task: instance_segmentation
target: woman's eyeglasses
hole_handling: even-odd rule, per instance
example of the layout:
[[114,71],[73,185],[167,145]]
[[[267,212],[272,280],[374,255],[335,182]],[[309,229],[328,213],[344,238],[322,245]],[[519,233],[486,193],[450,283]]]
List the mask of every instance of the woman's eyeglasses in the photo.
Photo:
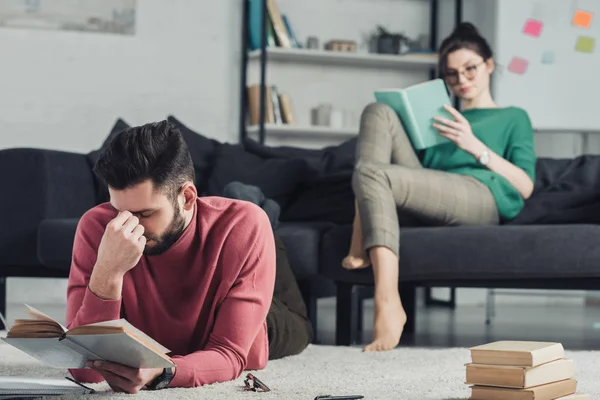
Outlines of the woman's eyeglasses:
[[463,67],[457,71],[446,72],[443,77],[446,83],[450,85],[456,85],[459,81],[459,76],[460,74],[464,75],[468,80],[473,79],[477,75],[477,71],[480,66],[485,63],[485,59],[478,64],[474,65],[470,65]]

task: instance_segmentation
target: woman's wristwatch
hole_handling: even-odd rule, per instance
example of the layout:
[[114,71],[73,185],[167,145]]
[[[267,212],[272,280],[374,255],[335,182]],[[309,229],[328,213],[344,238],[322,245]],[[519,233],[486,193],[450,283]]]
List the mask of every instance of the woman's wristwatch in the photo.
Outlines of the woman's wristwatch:
[[485,166],[489,163],[490,159],[490,153],[488,149],[486,147],[479,156],[478,159],[479,163]]

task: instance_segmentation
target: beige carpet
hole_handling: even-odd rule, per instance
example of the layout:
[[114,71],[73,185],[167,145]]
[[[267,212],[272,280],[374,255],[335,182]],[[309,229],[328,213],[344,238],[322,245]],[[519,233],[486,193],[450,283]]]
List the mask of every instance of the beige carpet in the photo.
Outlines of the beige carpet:
[[[256,399],[271,398],[291,400],[296,399],[308,400],[320,395],[362,394],[367,399],[434,399],[443,400],[468,398],[470,392],[464,383],[464,364],[469,361],[468,349],[435,349],[401,348],[385,353],[363,353],[357,347],[312,346],[300,355],[271,362],[265,370],[255,372],[256,376],[271,388],[272,392],[264,393],[245,392],[241,389],[243,385],[243,376],[235,381],[191,389],[172,389],[156,392],[142,392],[134,397],[142,399],[184,398],[195,399]],[[0,375],[19,375],[53,377],[64,377],[66,372],[58,369],[50,369],[25,354],[0,341]],[[595,398],[600,398],[600,386],[597,367],[600,363],[600,352],[566,352],[575,362],[579,390],[589,393]],[[102,392],[88,397],[103,399],[132,398],[128,395],[118,395],[109,391],[105,385],[91,385]]]

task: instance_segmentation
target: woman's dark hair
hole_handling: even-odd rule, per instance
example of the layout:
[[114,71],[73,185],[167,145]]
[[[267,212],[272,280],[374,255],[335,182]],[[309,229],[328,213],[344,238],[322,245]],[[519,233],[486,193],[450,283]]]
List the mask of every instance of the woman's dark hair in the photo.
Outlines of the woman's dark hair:
[[171,124],[167,121],[161,121],[127,129],[113,137],[102,151],[94,167],[94,173],[108,186],[117,190],[126,189],[150,179],[155,189],[162,190],[170,197],[174,198],[182,184],[188,181],[194,182],[194,166],[187,146],[180,132]]
[[454,30],[441,44],[439,52],[439,62],[438,66],[439,70],[439,75],[443,78],[447,72],[447,63],[448,55],[453,52],[462,49],[472,50],[478,54],[486,61],[493,57],[493,52],[488,43],[480,34],[476,27],[472,24],[468,22],[461,22]]

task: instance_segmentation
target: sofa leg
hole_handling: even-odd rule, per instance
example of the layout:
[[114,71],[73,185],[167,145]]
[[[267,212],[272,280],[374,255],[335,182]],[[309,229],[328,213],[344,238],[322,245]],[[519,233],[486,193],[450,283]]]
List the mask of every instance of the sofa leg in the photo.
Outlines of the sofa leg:
[[317,296],[313,292],[310,281],[299,281],[298,285],[306,307],[307,311],[307,316],[312,326],[313,332],[313,338],[312,343],[318,343],[317,334],[317,322],[318,300]]
[[[4,318],[5,320],[6,318],[6,277],[0,277],[0,312]],[[8,327],[4,325],[4,324],[1,320],[0,323],[0,330],[4,330],[9,328]]]
[[349,346],[357,342],[357,329],[358,300],[359,296],[357,295],[355,286],[352,284],[338,282],[336,284],[337,288],[336,303],[336,345],[341,346]]
[[[399,284],[399,291],[403,307],[407,315],[407,321],[404,327],[403,332],[409,334],[414,334],[416,329],[416,286],[409,284]],[[404,334],[401,338],[405,338]]]
[[425,305],[428,307],[433,306],[437,306],[446,307],[452,309],[456,309],[456,288],[451,286],[450,291],[450,298],[448,301],[436,299],[432,296],[432,287],[425,287]]

